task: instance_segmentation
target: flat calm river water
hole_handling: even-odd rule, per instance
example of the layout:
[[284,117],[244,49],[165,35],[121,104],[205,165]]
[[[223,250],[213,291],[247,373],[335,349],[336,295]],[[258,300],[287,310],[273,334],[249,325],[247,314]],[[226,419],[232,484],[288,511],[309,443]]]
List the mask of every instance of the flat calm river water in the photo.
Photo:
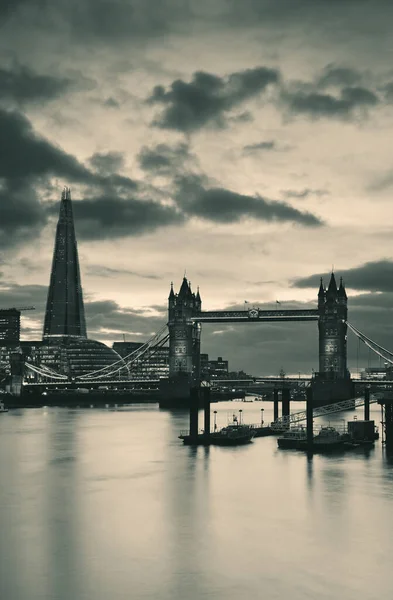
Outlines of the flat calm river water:
[[[161,410],[155,404],[135,406],[126,412],[100,409],[42,409],[16,410],[0,416],[0,600],[115,600],[119,599],[200,600],[278,599],[287,600],[391,600],[393,596],[393,464],[387,460],[380,441],[369,451],[358,450],[341,455],[307,457],[301,452],[278,450],[276,437],[258,438],[245,447],[185,448],[177,437],[181,429],[188,428],[188,413]],[[212,405],[219,427],[226,425],[231,415],[242,409],[244,423],[260,422],[262,407],[265,421],[272,421],[272,403],[225,402]],[[364,412],[360,409],[331,417],[332,426],[356,415],[361,419]],[[372,404],[371,415],[379,426],[380,408]],[[291,410],[300,410],[304,405],[293,402]]]

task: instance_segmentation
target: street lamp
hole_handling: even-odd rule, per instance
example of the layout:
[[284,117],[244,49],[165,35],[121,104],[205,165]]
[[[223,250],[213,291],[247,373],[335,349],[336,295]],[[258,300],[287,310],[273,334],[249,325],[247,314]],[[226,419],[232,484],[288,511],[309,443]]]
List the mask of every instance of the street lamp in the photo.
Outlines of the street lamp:
[[264,410],[264,408],[261,408],[261,427],[263,426],[264,422],[263,416]]
[[216,420],[217,410],[214,410],[214,431],[216,431],[217,427]]
[[242,409],[239,409],[239,423],[241,426],[242,420]]

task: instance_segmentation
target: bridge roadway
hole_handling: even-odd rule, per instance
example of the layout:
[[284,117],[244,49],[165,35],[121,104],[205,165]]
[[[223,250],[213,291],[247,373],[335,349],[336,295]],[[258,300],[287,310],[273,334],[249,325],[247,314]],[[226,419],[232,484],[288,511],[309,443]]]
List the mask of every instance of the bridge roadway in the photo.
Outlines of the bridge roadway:
[[87,381],[57,381],[24,383],[24,388],[37,388],[41,387],[60,388],[72,388],[76,389],[85,388],[91,388],[96,389],[99,387],[103,388],[109,386],[113,388],[130,387],[134,385],[144,386],[148,386],[151,388],[158,388],[160,379],[145,379],[117,380],[111,379],[113,380]]
[[[44,386],[59,387],[91,387],[118,386],[116,387],[135,385],[133,384],[142,385],[158,386],[160,379],[140,379],[118,380],[117,379],[93,381],[75,381],[71,382],[66,380],[61,381],[37,382],[25,382],[23,387],[40,387]],[[276,377],[261,377],[250,379],[215,379],[210,382],[211,387],[233,387],[241,389],[271,383],[275,385],[285,386],[285,384],[296,385],[301,385],[306,384],[312,381],[313,377],[288,377],[284,378]],[[385,387],[393,387],[393,380],[351,379],[355,385],[369,385]]]
[[261,310],[258,308],[251,308],[247,310],[231,311],[203,311],[191,318],[192,322],[210,323],[237,322],[270,322],[293,321],[317,321],[319,317],[319,313],[317,309],[291,310]]

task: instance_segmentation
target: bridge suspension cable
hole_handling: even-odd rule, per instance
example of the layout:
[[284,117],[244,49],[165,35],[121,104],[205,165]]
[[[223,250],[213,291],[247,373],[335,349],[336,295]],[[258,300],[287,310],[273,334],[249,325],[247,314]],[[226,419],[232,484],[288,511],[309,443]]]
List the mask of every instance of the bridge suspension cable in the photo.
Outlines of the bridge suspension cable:
[[25,365],[28,369],[34,372],[43,377],[49,378],[57,380],[61,380],[63,381],[68,379],[66,375],[63,375],[54,371],[53,371],[47,367],[43,368],[37,367],[37,366],[27,362],[26,361]]
[[[129,375],[129,370],[136,364],[140,363],[147,353],[148,357],[153,356],[155,352],[167,342],[169,338],[169,334],[163,335],[167,328],[166,324],[146,342],[123,358],[123,357],[111,364],[77,377],[75,379],[76,382],[88,382],[102,379],[104,377],[109,378],[122,370],[127,369]],[[57,372],[46,365],[42,365],[38,366],[25,361],[26,368],[42,377],[59,381],[66,381],[70,379],[68,375]]]
[[116,368],[106,372],[98,374],[92,377],[90,376],[81,376],[77,378],[77,381],[86,382],[86,383],[112,377],[117,373],[126,368],[128,369],[128,374],[130,374],[130,369],[134,366],[140,365],[140,358],[144,359],[145,355],[152,351],[149,355],[148,358],[154,354],[160,346],[161,347],[169,338],[169,334],[153,345],[145,346],[143,352],[139,353],[124,365],[122,364]]
[[140,347],[135,350],[126,356],[113,363],[102,368],[82,375],[77,378],[78,381],[92,381],[106,377],[110,377],[124,369],[128,369],[151,349],[157,347],[161,347],[169,338],[169,333],[162,337],[167,325],[165,324],[159,331]]
[[[381,346],[369,338],[348,322],[344,321],[352,332],[370,349],[376,354],[391,364],[393,364],[393,352],[390,351]],[[389,358],[386,354],[390,356]]]

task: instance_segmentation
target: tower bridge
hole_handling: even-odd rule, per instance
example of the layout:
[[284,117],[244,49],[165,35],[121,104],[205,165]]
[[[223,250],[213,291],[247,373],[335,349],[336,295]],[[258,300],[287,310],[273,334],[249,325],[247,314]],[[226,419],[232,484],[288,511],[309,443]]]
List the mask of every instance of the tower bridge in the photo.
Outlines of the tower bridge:
[[319,371],[312,384],[317,390],[316,396],[325,396],[320,400],[331,400],[349,398],[353,392],[350,374],[347,367],[347,296],[342,278],[338,287],[333,272],[326,290],[322,278],[319,286],[317,309],[262,310],[255,307],[245,310],[203,311],[199,287],[196,294],[192,291],[190,282],[184,276],[179,292],[175,294],[172,283],[168,300],[169,362],[169,383],[167,391],[168,402],[177,397],[179,401],[188,394],[187,390],[198,384],[201,378],[200,367],[200,350],[202,323],[248,323],[252,326],[258,323],[317,321],[318,325],[319,343]]

